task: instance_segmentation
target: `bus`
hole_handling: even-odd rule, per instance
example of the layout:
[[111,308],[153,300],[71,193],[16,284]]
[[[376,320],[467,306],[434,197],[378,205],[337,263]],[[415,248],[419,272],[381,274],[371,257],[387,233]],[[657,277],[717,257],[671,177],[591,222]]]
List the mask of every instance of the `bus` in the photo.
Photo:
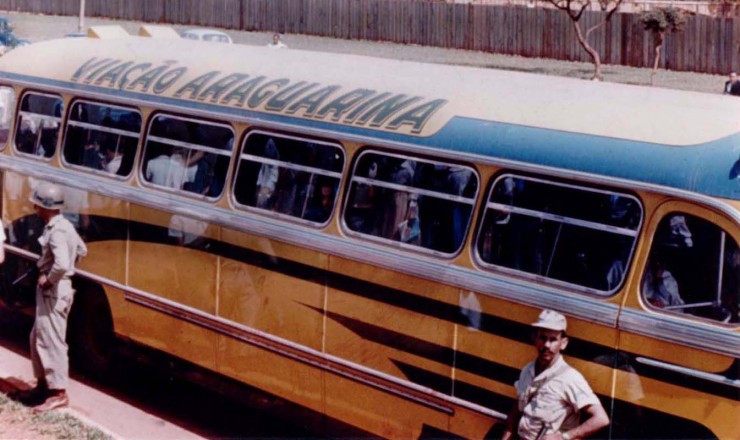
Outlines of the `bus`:
[[612,419],[600,438],[740,438],[740,326],[740,100],[723,96],[494,70],[325,53],[191,42],[144,29],[135,36],[116,29],[92,28],[88,38],[42,41],[0,57],[0,96],[2,100],[2,218],[8,236],[2,294],[6,304],[24,309],[34,284],[27,270],[39,256],[40,225],[27,199],[39,181],[55,182],[65,188],[65,215],[76,226],[90,249],[74,279],[76,294],[68,338],[79,365],[105,372],[120,340],[139,345],[291,403],[313,420],[344,426],[358,436],[397,438],[482,438],[499,436],[515,399],[514,384],[523,365],[535,357],[530,324],[545,307],[567,315],[570,343],[564,357],[586,377]]

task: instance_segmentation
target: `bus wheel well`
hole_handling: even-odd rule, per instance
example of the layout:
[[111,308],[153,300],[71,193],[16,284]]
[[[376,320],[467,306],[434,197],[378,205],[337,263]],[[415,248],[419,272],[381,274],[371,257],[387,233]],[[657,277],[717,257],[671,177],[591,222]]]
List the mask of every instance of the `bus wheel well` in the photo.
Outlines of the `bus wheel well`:
[[67,338],[70,348],[69,352],[71,364],[80,371],[95,376],[100,376],[109,371],[115,351],[115,336],[112,315],[109,303],[104,290],[99,284],[85,280],[76,279],[74,284],[76,291],[71,312],[70,312]]

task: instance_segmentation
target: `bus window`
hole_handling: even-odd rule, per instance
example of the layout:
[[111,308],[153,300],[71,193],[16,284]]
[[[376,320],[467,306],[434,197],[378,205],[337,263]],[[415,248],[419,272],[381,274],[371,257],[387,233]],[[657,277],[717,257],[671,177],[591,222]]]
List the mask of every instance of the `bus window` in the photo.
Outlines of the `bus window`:
[[175,116],[159,114],[151,122],[145,144],[142,176],[147,182],[161,187],[179,190],[209,198],[218,198],[222,193],[234,142],[234,133],[230,126]]
[[136,111],[120,107],[87,102],[77,101],[71,107],[64,139],[63,156],[66,163],[100,171],[109,175],[128,176],[132,170],[141,127],[141,115]]
[[689,214],[674,212],[662,219],[657,229],[641,285],[641,293],[643,300],[649,307],[672,313],[695,316],[727,323],[740,323],[739,307],[740,299],[740,253],[736,241],[722,229],[707,221]]
[[60,129],[63,106],[61,97],[52,95],[30,92],[23,94],[17,120],[15,140],[15,147],[17,151],[29,155],[50,158],[54,154]]
[[16,99],[15,90],[10,87],[0,86],[0,150],[4,148],[7,142],[10,128],[13,118],[13,113],[15,110]]
[[601,294],[614,292],[621,286],[631,259],[642,218],[642,207],[634,196],[575,185],[507,174],[498,177],[492,186],[477,239],[477,255],[486,267],[497,268],[545,278],[557,283],[579,286],[592,293]]
[[468,230],[478,188],[478,178],[474,168],[414,157],[388,154],[371,151],[362,154],[357,161],[352,177],[343,221],[351,231],[387,241],[430,250],[450,255],[458,252],[462,246]]
[[249,133],[244,142],[234,189],[234,197],[238,204],[247,207],[255,208],[279,215],[302,219],[319,224],[325,224],[331,217],[344,166],[344,152],[338,145],[312,140],[258,131]]

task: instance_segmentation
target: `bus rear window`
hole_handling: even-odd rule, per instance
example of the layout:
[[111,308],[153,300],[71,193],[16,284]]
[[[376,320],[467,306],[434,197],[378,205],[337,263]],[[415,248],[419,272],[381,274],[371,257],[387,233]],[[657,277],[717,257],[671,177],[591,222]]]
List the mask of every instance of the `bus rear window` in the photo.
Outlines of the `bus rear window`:
[[215,199],[222,194],[234,141],[234,132],[230,126],[205,121],[160,114],[153,118],[145,144],[142,174],[145,181],[162,188],[167,188]]
[[632,256],[642,219],[642,209],[638,200],[631,195],[577,185],[506,174],[498,177],[492,186],[484,212],[482,224],[476,240],[476,249],[478,257],[485,267],[503,269],[543,278],[559,283],[585,288],[589,292],[603,295],[614,292],[621,286]]
[[111,175],[128,176],[133,168],[135,154],[141,129],[141,115],[136,111],[120,107],[84,102],[75,102],[71,107],[64,140],[63,156],[66,163],[83,167]]
[[357,162],[353,173],[344,215],[344,223],[352,231],[383,242],[433,251],[448,255],[458,252],[461,248],[468,230],[479,185],[477,174],[472,167],[410,156],[368,151],[362,154]]
[[266,213],[300,219],[319,224],[326,224],[332,215],[344,165],[344,151],[337,145],[320,141],[256,131],[249,134],[245,139],[234,189],[235,200],[240,205],[261,210]]
[[61,97],[52,95],[29,92],[22,95],[20,109],[16,124],[15,147],[18,152],[44,158],[51,158],[54,154],[61,125],[61,118],[63,110],[63,105]]

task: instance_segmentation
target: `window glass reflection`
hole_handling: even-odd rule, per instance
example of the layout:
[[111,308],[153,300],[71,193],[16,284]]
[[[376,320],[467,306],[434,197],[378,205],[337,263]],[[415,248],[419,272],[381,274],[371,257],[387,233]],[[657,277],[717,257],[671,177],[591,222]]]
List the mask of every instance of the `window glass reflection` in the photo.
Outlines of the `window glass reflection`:
[[461,248],[468,229],[478,187],[477,175],[471,167],[412,157],[371,152],[366,152],[358,159],[350,185],[347,206],[344,216],[347,227],[352,231],[388,241],[397,242],[452,255]]
[[711,222],[689,214],[674,212],[662,219],[656,231],[648,261],[642,280],[641,291],[643,299],[648,306],[665,312],[695,316],[727,323],[740,323],[739,307],[740,299],[740,252],[736,241],[723,230]]
[[25,93],[22,98],[16,126],[15,145],[17,151],[38,157],[49,158],[54,154],[61,125],[63,106],[61,97],[34,93]]
[[234,191],[236,201],[241,205],[256,208],[269,213],[297,218],[320,224],[327,222],[332,215],[344,165],[344,152],[337,145],[286,136],[261,132],[254,132],[247,136],[243,148]]
[[127,176],[132,170],[141,127],[141,117],[139,113],[133,110],[123,108],[84,102],[77,102],[72,105],[68,119],[63,151],[65,161],[70,164],[84,167],[110,175]]
[[543,179],[510,175],[498,177],[492,187],[476,246],[477,252],[483,263],[586,288],[596,292],[612,292],[622,284],[634,247],[642,215],[641,207],[636,198],[629,195],[558,182],[550,182]]
[[222,194],[234,141],[234,133],[229,126],[167,115],[157,115],[151,124],[145,145],[142,175],[147,182],[157,186],[185,192],[210,198],[217,198]]

